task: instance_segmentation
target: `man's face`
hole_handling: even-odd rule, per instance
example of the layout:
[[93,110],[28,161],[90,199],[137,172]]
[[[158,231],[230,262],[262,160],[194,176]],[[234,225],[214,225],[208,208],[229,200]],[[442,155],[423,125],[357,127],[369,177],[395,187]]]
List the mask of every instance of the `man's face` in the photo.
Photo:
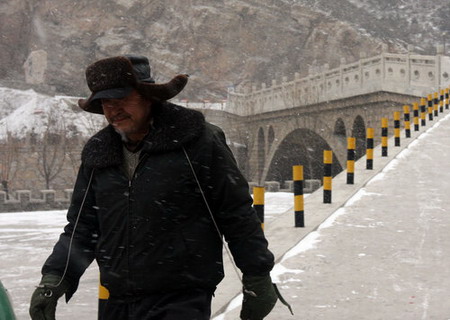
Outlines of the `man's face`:
[[114,128],[127,136],[131,140],[142,139],[144,134],[148,133],[151,116],[151,102],[143,97],[134,89],[129,96],[119,99],[101,99],[104,114],[107,120]]

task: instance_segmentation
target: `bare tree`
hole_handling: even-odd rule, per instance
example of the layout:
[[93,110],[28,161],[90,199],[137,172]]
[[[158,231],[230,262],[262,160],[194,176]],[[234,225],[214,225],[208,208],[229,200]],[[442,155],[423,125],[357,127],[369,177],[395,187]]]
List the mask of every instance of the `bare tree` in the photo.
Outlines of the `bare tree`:
[[1,185],[3,190],[6,194],[7,198],[9,198],[9,191],[10,183],[14,178],[16,174],[18,167],[18,156],[20,145],[20,140],[12,136],[11,132],[7,131],[4,139],[0,141],[0,171]]
[[79,167],[81,162],[81,153],[82,147],[86,141],[86,138],[81,134],[76,126],[72,124],[67,126],[66,136],[68,149],[67,147],[66,152],[66,161],[67,159],[72,170],[73,176],[76,176]]
[[47,117],[47,123],[45,129],[40,139],[40,142],[36,150],[38,154],[38,171],[45,181],[46,188],[49,189],[52,182],[61,172],[63,170],[65,161],[67,148],[66,127],[64,117],[53,111],[54,112],[48,112]]

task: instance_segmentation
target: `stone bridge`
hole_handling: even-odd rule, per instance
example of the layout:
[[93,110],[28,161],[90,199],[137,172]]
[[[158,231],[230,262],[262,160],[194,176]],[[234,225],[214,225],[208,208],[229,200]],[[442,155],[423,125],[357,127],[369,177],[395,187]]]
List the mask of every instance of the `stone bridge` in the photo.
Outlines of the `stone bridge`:
[[443,55],[443,49],[439,47],[435,56],[420,55],[409,52],[405,54],[382,53],[371,58],[361,58],[358,62],[346,64],[344,60],[338,68],[330,69],[326,65],[303,79],[296,73],[294,79],[283,78],[281,82],[273,80],[270,86],[253,84],[229,90],[228,100],[221,103],[211,103],[206,101],[200,105],[181,101],[176,103],[185,104],[189,107],[201,110],[209,121],[222,127],[227,135],[229,144],[236,156],[239,164],[249,181],[262,186],[266,181],[281,181],[292,180],[291,175],[292,165],[299,164],[304,165],[305,179],[321,179],[323,150],[332,150],[334,155],[333,174],[339,173],[346,165],[346,138],[354,136],[357,141],[357,159],[366,153],[366,128],[375,128],[375,144],[379,143],[381,134],[381,117],[389,118],[389,135],[393,134],[393,111],[402,111],[404,105],[411,105],[429,94],[447,92],[450,84],[450,58]]

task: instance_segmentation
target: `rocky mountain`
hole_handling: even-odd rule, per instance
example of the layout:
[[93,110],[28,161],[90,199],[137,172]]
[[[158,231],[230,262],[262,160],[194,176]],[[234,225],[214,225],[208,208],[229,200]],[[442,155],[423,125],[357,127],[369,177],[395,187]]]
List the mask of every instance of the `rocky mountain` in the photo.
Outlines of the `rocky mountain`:
[[416,52],[435,54],[435,44],[450,43],[450,7],[447,0],[195,0],[0,0],[0,86],[30,88],[52,94],[77,95],[83,96],[88,93],[84,80],[84,68],[96,59],[126,53],[146,54],[150,59],[157,82],[165,82],[178,73],[191,74],[190,83],[180,97],[192,100],[224,100],[228,88],[250,81],[268,83],[283,76],[291,78],[295,72],[305,75],[313,68],[327,64],[331,67],[337,66],[343,58],[348,62],[358,60],[361,55],[377,55],[383,46],[388,46],[390,52],[403,52],[411,44]]

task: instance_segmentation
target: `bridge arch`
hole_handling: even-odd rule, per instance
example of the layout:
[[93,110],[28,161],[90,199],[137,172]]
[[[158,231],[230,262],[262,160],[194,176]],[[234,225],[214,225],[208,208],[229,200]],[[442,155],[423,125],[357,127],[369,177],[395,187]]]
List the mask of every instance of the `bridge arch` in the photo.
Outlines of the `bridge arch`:
[[[333,150],[324,138],[310,129],[303,128],[297,129],[288,134],[281,142],[271,158],[267,173],[265,180],[270,181],[276,181],[283,182],[287,180],[292,180],[292,165],[302,165],[304,169],[304,179],[317,179],[321,180],[323,176],[323,150]],[[334,155],[333,166],[333,176],[343,170],[341,166]]]
[[346,144],[347,132],[344,120],[342,118],[338,118],[335,122],[333,134],[336,139],[338,140],[341,145],[345,146]]
[[[277,113],[265,113],[249,117],[245,125],[248,143],[247,156],[248,169],[246,175],[248,181],[261,185],[267,180],[281,175],[281,181],[289,173],[276,173],[272,167],[275,162],[282,164],[284,160],[280,158],[280,148],[285,150],[284,158],[292,158],[284,147],[285,139],[296,130],[306,129],[314,133],[319,141],[325,141],[335,157],[335,163],[344,169],[346,165],[347,153],[347,137],[353,136],[357,139],[356,146],[356,158],[358,159],[364,155],[366,150],[366,127],[373,128],[375,123],[379,122],[380,117],[390,113],[394,110],[398,110],[398,105],[409,103],[417,100],[412,97],[394,94],[382,94],[378,93],[371,95],[352,97],[343,105],[341,101],[318,104],[308,108],[298,108],[282,110]],[[320,154],[317,160],[322,161],[324,155]],[[380,142],[375,138],[375,145]],[[284,171],[280,169],[279,172],[290,172]]]
[[355,158],[356,160],[360,158],[365,155],[366,149],[366,126],[363,117],[359,115],[357,116],[356,116],[353,122],[352,131],[352,137],[354,137],[356,141]]
[[[277,159],[273,162],[275,154],[281,155],[279,149],[282,143],[287,144],[285,139],[295,131],[305,129],[301,132],[312,132],[306,135],[310,141],[309,145],[316,149],[316,145],[320,145],[317,161],[323,162],[323,150],[328,149],[333,151],[334,159],[337,168],[342,168],[345,164],[346,156],[345,135],[334,135],[334,125],[339,117],[318,117],[315,113],[307,116],[286,118],[279,121],[274,121],[270,120],[255,127],[252,135],[250,135],[250,141],[256,141],[249,149],[249,162],[251,170],[248,173],[248,180],[260,185],[279,175],[274,173],[273,167],[270,177],[268,174],[272,163],[283,163],[283,160]],[[339,133],[344,134],[343,128],[352,127],[341,120],[338,131]],[[289,153],[283,157],[290,158]],[[291,167],[290,172],[295,163],[291,163]],[[315,142],[317,141],[323,141],[323,143]],[[269,133],[273,130],[273,134]],[[251,136],[255,137],[252,140]]]
[[338,118],[335,123],[334,130],[334,135],[344,137],[345,139],[346,135],[346,129],[345,124],[342,118]]

